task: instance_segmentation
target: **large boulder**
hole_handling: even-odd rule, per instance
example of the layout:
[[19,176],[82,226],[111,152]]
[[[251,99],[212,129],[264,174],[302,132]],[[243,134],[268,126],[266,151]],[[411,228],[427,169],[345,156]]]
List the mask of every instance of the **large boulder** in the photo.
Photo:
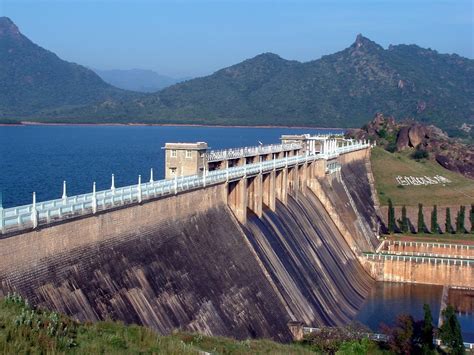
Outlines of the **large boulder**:
[[449,139],[449,138],[446,132],[445,132],[439,128],[433,125],[430,125],[426,127],[426,137],[429,138],[438,138],[446,140]]
[[409,135],[410,144],[412,147],[416,147],[423,142],[424,139],[426,135],[426,129],[425,127],[418,124],[415,124],[409,128],[408,137]]
[[409,135],[409,127],[402,127],[399,132],[398,134],[396,143],[397,151],[400,151],[404,149],[409,148],[410,144]]

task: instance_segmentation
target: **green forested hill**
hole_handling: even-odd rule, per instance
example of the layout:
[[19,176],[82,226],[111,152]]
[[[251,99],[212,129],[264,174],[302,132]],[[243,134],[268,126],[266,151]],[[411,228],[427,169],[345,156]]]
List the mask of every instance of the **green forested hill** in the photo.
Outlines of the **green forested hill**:
[[169,87],[157,93],[111,106],[97,105],[84,111],[78,111],[70,114],[80,116],[88,112],[87,116],[110,120],[163,122],[255,125],[259,124],[324,126],[331,127],[359,127],[378,111],[399,118],[413,118],[423,122],[435,124],[452,132],[458,130],[463,124],[472,125],[474,121],[474,61],[457,55],[447,55],[413,45],[396,45],[385,49],[370,40],[359,35],[354,43],[347,49],[320,59],[304,63],[286,60],[274,54],[266,53],[219,71],[209,76],[192,80]]
[[305,63],[286,60],[273,53],[265,53],[218,71],[211,75],[180,83],[153,94],[141,95],[122,92],[107,85],[85,68],[61,61],[54,54],[42,50],[42,56],[48,57],[47,71],[42,73],[42,80],[32,75],[12,75],[20,62],[22,67],[35,67],[37,60],[31,54],[33,44],[23,37],[30,51],[17,53],[13,64],[3,37],[0,22],[0,61],[10,66],[7,77],[2,63],[0,67],[0,117],[36,119],[52,121],[100,122],[185,123],[237,125],[294,125],[340,127],[359,127],[377,112],[395,116],[399,119],[412,118],[427,123],[432,123],[452,133],[460,133],[461,126],[467,129],[474,124],[474,60],[421,48],[415,45],[396,45],[385,49],[359,34],[351,46],[339,52]]
[[5,17],[0,17],[0,118],[18,118],[29,116],[40,119],[41,112],[86,105],[96,102],[102,102],[110,99],[115,100],[129,96],[126,92],[115,88],[107,84],[92,71],[80,65],[63,61],[53,53],[42,48],[32,42],[22,34],[11,20]]

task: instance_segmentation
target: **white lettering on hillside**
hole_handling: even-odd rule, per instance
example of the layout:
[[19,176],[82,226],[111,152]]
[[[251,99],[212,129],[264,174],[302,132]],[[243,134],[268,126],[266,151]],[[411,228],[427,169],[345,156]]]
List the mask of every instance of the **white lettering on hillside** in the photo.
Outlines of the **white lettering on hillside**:
[[398,184],[399,185],[406,186],[411,185],[416,186],[425,185],[444,184],[449,183],[452,181],[440,175],[437,175],[432,177],[424,176],[419,177],[411,176],[398,176],[395,178]]

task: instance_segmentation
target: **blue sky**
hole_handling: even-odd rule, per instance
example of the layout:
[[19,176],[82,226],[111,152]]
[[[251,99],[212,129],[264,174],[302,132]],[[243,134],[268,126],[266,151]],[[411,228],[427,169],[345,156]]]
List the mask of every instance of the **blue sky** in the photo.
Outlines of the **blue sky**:
[[456,53],[470,58],[474,57],[473,31],[474,12],[472,1],[403,0],[285,1],[256,0],[250,1],[225,0],[215,1],[185,0],[166,1],[154,0],[117,1],[111,0],[0,0],[0,16],[8,16],[19,26],[21,31],[36,43],[54,52],[64,59],[100,69],[124,69],[137,68],[152,69],[163,74],[180,77],[204,75],[264,52],[274,52],[287,59],[306,61],[340,50],[350,45],[359,32],[385,47],[390,44],[413,43],[445,53]]

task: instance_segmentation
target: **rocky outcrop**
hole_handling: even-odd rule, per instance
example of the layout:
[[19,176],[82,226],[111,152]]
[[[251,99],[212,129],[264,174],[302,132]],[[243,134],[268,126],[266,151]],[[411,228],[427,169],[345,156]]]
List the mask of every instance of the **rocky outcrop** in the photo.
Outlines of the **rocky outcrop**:
[[347,136],[357,139],[368,139],[372,141],[376,141],[378,145],[384,146],[388,151],[419,150],[425,151],[428,155],[428,159],[435,161],[445,168],[452,171],[460,173],[467,177],[474,179],[474,146],[471,144],[466,144],[457,139],[450,138],[446,133],[436,126],[430,125],[427,126],[411,120],[410,121],[396,122],[393,117],[386,117],[379,112],[372,121],[360,129],[355,129],[347,131]]
[[397,151],[399,151],[407,148],[410,146],[409,131],[409,127],[402,127],[399,132],[397,138],[396,145]]
[[413,124],[409,129],[408,134],[411,148],[412,147],[418,147],[423,141],[426,137],[426,131],[425,127],[418,124]]

